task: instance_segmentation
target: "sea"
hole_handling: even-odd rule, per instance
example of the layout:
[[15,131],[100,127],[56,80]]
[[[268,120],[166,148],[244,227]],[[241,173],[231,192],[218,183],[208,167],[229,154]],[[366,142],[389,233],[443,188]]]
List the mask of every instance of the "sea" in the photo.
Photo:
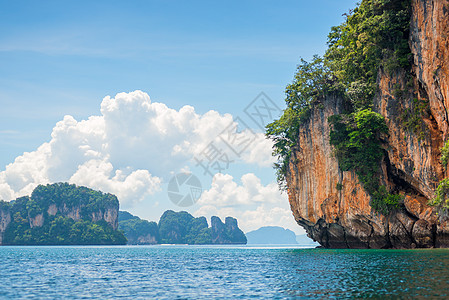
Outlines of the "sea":
[[307,249],[296,246],[199,246],[157,245],[153,246],[98,246],[0,247],[0,299],[113,299],[117,298],[130,299],[329,299],[354,298],[398,298],[449,297],[449,249],[403,250],[347,250]]

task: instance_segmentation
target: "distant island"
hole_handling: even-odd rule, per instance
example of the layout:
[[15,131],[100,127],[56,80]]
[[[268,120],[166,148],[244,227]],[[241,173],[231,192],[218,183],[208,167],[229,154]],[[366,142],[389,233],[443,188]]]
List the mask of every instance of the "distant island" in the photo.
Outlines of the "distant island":
[[305,234],[301,235],[297,235],[291,230],[276,226],[265,226],[253,231],[247,232],[246,235],[249,245],[291,245],[314,246],[318,246],[319,244],[308,237]]
[[297,244],[296,237],[295,233],[289,229],[285,229],[281,227],[273,226],[266,226],[253,231],[247,232],[246,236],[248,240],[248,244],[281,244],[290,245]]
[[124,211],[119,211],[119,202],[117,196],[68,183],[54,183],[56,184],[40,185],[35,188],[30,196],[21,197],[9,202],[0,201],[0,245],[121,245],[130,244],[139,245],[162,244],[246,244],[247,240],[245,235],[238,227],[237,220],[231,217],[226,217],[224,224],[219,217],[211,217],[211,228],[204,217],[195,218],[186,211],[176,212],[169,210],[164,212],[158,223],[147,221]]
[[84,187],[80,187],[66,183],[57,183],[49,185],[40,185],[35,188],[31,195],[19,198],[10,202],[0,201],[0,245],[121,245],[126,244],[126,239],[123,233],[118,230],[118,220],[119,202],[116,196],[107,194]]
[[186,211],[176,212],[167,209],[162,215],[158,223],[143,220],[125,211],[119,211],[119,229],[123,231],[128,241],[128,244],[140,245],[157,244],[185,244],[196,245],[219,244],[246,244],[247,240],[246,235],[239,229],[236,218],[227,217],[224,224],[219,217],[213,216],[211,219],[211,226],[209,228],[206,217],[194,217]]

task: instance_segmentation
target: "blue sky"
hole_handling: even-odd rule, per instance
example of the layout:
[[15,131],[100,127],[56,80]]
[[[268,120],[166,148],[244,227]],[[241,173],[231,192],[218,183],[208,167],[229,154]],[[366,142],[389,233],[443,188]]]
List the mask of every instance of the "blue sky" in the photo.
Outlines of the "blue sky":
[[[342,14],[355,6],[356,1],[342,0],[292,1],[24,1],[0,1],[0,158],[0,171],[25,152],[35,151],[40,145],[51,140],[51,133],[56,123],[69,114],[79,121],[99,115],[102,99],[109,94],[113,98],[117,93],[141,90],[150,95],[152,101],[164,103],[167,107],[178,110],[185,105],[192,105],[198,114],[204,114],[211,110],[240,117],[245,106],[262,91],[282,108],[284,87],[291,81],[300,58],[308,59],[314,54],[323,54],[330,27],[343,21]],[[241,164],[232,175],[238,178],[253,167],[265,185],[274,178],[272,169]],[[144,201],[136,207],[145,209]]]

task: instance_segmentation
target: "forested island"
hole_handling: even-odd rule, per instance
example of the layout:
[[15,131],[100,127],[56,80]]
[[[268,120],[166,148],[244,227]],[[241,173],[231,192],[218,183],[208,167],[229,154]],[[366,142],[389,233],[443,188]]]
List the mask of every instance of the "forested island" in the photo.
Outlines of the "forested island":
[[49,185],[40,185],[34,189],[31,195],[19,198],[10,202],[0,201],[0,245],[115,245],[126,244],[126,239],[123,233],[119,231],[117,219],[119,204],[117,197],[111,194],[107,194],[84,187],[80,187],[66,183],[57,183]]
[[124,211],[120,211],[119,216],[119,229],[123,231],[128,240],[128,244],[190,244],[194,245],[217,244],[246,244],[247,240],[245,235],[238,227],[237,220],[231,217],[227,217],[224,224],[219,217],[213,216],[211,219],[211,226],[209,228],[206,217],[194,217],[186,211],[176,212],[169,210],[163,213],[158,223],[140,219],[140,218]]

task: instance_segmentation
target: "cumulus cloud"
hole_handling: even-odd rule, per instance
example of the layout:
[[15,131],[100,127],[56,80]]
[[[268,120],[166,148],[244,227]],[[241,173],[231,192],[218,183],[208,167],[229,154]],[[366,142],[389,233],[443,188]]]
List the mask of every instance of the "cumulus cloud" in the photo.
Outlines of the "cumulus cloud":
[[266,138],[264,134],[260,133],[257,133],[256,138],[249,149],[249,151],[244,152],[242,156],[245,161],[249,163],[255,163],[263,167],[271,167],[275,163],[275,159],[272,155],[272,149],[273,145],[272,141]]
[[125,200],[126,205],[131,205],[136,202],[143,200],[145,196],[154,192],[160,190],[161,180],[160,178],[152,176],[147,170],[138,170],[126,175],[124,171],[120,170],[115,170],[110,162],[97,160],[91,160],[86,163],[79,166],[77,171],[69,180],[69,182],[74,183],[109,192],[120,196],[120,198]]
[[297,233],[304,233],[304,230],[297,225],[288,206],[288,200],[286,195],[281,193],[275,183],[270,183],[264,186],[255,174],[249,173],[241,177],[241,183],[237,183],[231,175],[215,174],[210,190],[204,191],[197,203],[200,207],[194,214],[197,216],[205,216],[210,217],[216,215],[223,219],[228,216],[232,216],[238,219],[240,228],[245,232],[251,231],[267,225],[274,226],[279,226],[293,230]]
[[36,183],[46,183],[50,182],[46,173],[47,167],[46,162],[51,153],[50,145],[49,143],[45,143],[33,152],[27,152],[15,159],[15,161],[7,166],[5,171],[0,172],[0,199],[7,200],[11,200],[19,196],[30,194],[36,185]]
[[[131,205],[160,190],[162,182],[173,172],[188,168],[188,162],[193,163],[192,157],[200,157],[211,143],[216,147],[227,150],[234,161],[268,166],[272,161],[271,154],[271,142],[265,139],[262,133],[255,133],[248,129],[238,130],[236,121],[231,114],[221,114],[212,110],[202,114],[196,113],[193,107],[188,105],[176,110],[168,107],[162,103],[152,102],[147,94],[141,91],[128,93],[119,93],[114,98],[106,96],[101,103],[101,115],[91,117],[86,120],[78,121],[71,116],[66,116],[55,125],[51,134],[51,140],[34,151],[19,156],[0,173],[0,199],[11,200],[23,195],[30,194],[36,185],[53,182],[64,181],[86,186],[117,194],[122,204]],[[229,152],[230,146],[239,151]],[[244,180],[256,180],[250,176]]]
[[275,183],[271,183],[265,186],[261,184],[260,180],[254,173],[249,173],[242,176],[241,179],[242,184],[240,185],[234,181],[232,176],[228,174],[216,174],[213,178],[211,188],[203,192],[197,203],[201,205],[211,205],[219,207],[225,207],[239,205],[248,205],[260,203],[280,203],[284,200]]

